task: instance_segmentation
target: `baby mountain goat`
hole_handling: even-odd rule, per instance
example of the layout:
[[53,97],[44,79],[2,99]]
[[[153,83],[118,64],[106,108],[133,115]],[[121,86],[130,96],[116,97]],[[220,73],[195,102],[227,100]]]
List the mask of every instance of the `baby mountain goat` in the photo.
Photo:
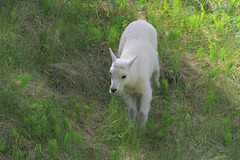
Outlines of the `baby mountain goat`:
[[[153,26],[144,20],[138,20],[129,24],[126,28],[124,32],[121,37],[119,47],[118,54],[120,58],[116,58],[110,47],[110,52],[112,60],[112,65],[110,69],[111,78],[111,82],[110,93],[114,93],[123,91],[125,101],[128,107],[128,111],[129,115],[134,122],[138,122],[142,126],[146,125],[151,104],[152,96],[152,91],[150,81],[150,79],[153,73],[155,82],[159,85],[159,67],[157,47],[157,33]],[[138,112],[137,102],[140,102],[140,107]]]

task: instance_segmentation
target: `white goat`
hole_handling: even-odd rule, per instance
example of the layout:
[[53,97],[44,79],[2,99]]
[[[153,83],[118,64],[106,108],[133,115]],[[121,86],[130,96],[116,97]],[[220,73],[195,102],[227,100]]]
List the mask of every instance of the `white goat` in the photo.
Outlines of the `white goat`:
[[[118,53],[120,58],[116,58],[110,47],[109,49],[112,59],[112,65],[110,69],[111,78],[111,82],[110,93],[115,93],[119,91],[123,91],[124,95],[125,101],[128,107],[128,112],[133,121],[138,122],[142,126],[146,125],[151,104],[152,96],[152,91],[150,81],[151,76],[154,72],[154,78],[155,82],[159,85],[159,67],[157,47],[157,33],[153,26],[149,23],[144,20],[138,20],[129,24],[122,35],[120,41]],[[138,112],[137,105],[138,100],[140,103],[140,107]]]

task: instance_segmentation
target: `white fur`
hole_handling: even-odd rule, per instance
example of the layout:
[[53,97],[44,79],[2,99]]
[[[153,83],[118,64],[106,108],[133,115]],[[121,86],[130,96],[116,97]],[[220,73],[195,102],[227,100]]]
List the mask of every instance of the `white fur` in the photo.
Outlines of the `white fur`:
[[[123,91],[125,100],[128,107],[128,112],[131,118],[136,121],[141,125],[145,125],[147,122],[149,111],[151,106],[152,94],[150,79],[153,73],[155,82],[159,85],[159,67],[157,47],[157,33],[153,26],[144,20],[138,20],[129,24],[122,35],[120,41],[118,53],[119,57],[117,59],[110,48],[110,51],[113,63],[110,69],[111,78],[111,82],[110,93],[114,93]],[[140,107],[138,112],[137,105],[138,100],[140,103]]]

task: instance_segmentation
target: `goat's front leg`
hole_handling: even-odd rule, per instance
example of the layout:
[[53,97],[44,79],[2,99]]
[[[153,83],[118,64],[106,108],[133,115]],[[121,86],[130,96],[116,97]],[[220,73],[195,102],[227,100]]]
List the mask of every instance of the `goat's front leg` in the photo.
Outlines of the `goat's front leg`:
[[128,107],[128,113],[130,118],[135,122],[136,122],[137,114],[137,108],[136,104],[137,106],[136,97],[135,95],[131,95],[127,93],[125,93],[124,98],[126,103]]
[[141,102],[140,109],[138,115],[138,122],[140,126],[145,126],[147,122],[148,116],[150,110],[152,97],[152,91],[151,87],[150,82],[148,82],[145,89],[144,89],[142,94],[140,104]]

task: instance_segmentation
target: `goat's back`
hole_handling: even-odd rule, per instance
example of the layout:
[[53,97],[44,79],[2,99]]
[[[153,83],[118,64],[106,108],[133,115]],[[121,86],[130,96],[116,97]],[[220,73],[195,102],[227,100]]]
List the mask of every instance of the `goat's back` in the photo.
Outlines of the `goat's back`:
[[118,50],[119,57],[120,57],[124,48],[127,43],[130,43],[138,41],[145,41],[146,43],[150,43],[155,50],[157,49],[157,33],[153,26],[151,24],[144,20],[138,20],[129,24],[126,28],[121,37],[119,47],[119,52]]

